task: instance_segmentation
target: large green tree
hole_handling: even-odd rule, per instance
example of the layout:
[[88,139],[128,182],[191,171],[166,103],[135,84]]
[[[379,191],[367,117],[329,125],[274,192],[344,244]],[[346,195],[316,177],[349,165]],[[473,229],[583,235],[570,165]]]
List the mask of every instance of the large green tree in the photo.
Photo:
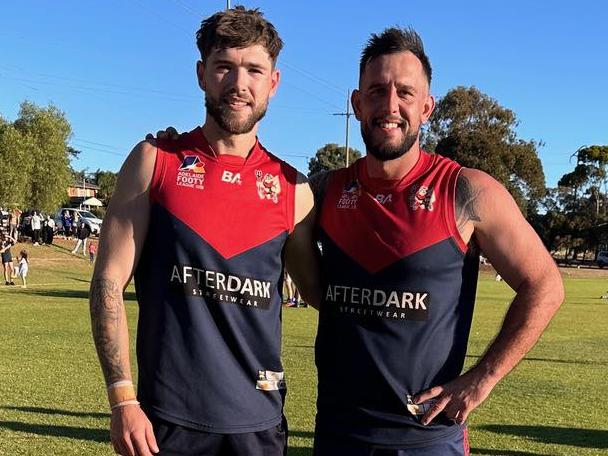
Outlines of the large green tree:
[[100,200],[102,200],[107,206],[113,193],[116,185],[117,179],[118,174],[110,171],[103,171],[98,169],[95,173],[95,181],[99,188],[98,195]]
[[23,134],[10,123],[0,118],[0,206],[7,207],[23,207],[27,205],[27,196],[29,192],[31,171],[33,163],[33,158],[30,152],[34,146],[32,138]]
[[458,87],[451,90],[438,101],[435,111],[423,136],[424,147],[440,154],[454,159],[464,166],[480,169],[490,174],[507,188],[526,215],[534,213],[540,200],[545,194],[545,180],[541,162],[536,151],[540,142],[520,140],[515,131],[518,122],[514,112],[502,106],[496,101],[474,87]]
[[[330,143],[317,150],[315,156],[310,159],[308,164],[309,168],[308,176],[311,176],[320,172],[342,168],[346,166],[346,146],[339,146],[334,143]],[[361,157],[361,152],[356,149],[349,147],[349,164],[357,160]]]
[[25,181],[25,188],[24,197],[21,205],[50,212],[57,208],[66,198],[67,186],[71,183],[70,162],[70,155],[71,151],[67,144],[71,134],[71,127],[63,112],[54,106],[40,107],[30,102],[22,102],[18,118],[12,125],[14,133],[13,143],[8,145],[10,154],[17,154],[16,150],[25,145],[29,157],[25,159],[28,175]]

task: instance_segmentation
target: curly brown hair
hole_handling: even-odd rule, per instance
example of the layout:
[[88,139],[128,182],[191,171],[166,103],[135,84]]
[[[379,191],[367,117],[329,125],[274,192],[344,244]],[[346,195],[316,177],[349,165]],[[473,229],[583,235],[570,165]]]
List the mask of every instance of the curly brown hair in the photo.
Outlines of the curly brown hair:
[[235,8],[216,13],[201,22],[201,27],[196,34],[197,45],[203,62],[208,58],[214,49],[243,48],[255,45],[262,45],[268,53],[274,65],[283,46],[283,42],[274,26],[264,18],[262,13],[257,9],[248,10],[243,6],[236,6]]

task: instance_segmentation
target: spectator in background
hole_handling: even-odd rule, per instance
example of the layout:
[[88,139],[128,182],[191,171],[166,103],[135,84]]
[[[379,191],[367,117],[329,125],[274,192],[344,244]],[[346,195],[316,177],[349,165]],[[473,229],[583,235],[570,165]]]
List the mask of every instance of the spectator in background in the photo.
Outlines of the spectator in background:
[[29,270],[28,254],[25,249],[21,250],[19,259],[18,270],[18,276],[22,278],[22,283],[21,288],[27,288],[26,280]]
[[72,229],[72,218],[69,212],[70,211],[65,210],[63,213],[62,218],[63,227],[64,231],[64,236],[66,240],[69,237],[71,237]]
[[0,239],[0,254],[2,262],[5,281],[5,285],[14,285],[12,277],[13,271],[14,269],[12,257],[11,248],[14,244],[16,239],[5,233],[2,233]]
[[77,234],[78,240],[75,247],[71,253],[73,254],[77,254],[80,247],[82,244],[82,250],[83,256],[86,256],[86,252],[87,240],[90,236],[91,232],[89,227],[84,223],[86,222],[82,221],[78,224],[77,230]]
[[97,251],[97,246],[94,240],[89,243],[89,250],[88,248],[89,254],[90,263],[93,264],[95,260],[95,256]]
[[9,215],[9,230],[8,235],[16,239],[17,237],[17,228],[19,225],[21,214],[22,213],[19,209],[15,207],[11,211]]
[[78,235],[78,231],[80,218],[77,212],[73,213],[72,225],[72,229],[71,236],[73,237],[77,237]]
[[300,295],[298,290],[295,284],[289,275],[285,268],[284,275],[284,279],[285,287],[287,291],[287,299],[284,299],[283,304],[287,307],[298,307]]
[[30,222],[33,235],[32,236],[32,240],[34,245],[39,245],[41,240],[40,238],[41,230],[42,219],[38,211],[34,211],[31,218]]
[[46,245],[52,245],[54,237],[55,223],[51,216],[47,216],[44,221],[44,225],[42,231],[42,243]]

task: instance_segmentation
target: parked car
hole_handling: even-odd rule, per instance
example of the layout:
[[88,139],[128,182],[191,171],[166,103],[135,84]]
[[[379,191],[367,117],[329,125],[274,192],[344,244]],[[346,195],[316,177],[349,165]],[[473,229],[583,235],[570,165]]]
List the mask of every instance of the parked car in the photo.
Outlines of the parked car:
[[99,218],[89,211],[75,208],[59,208],[54,217],[57,226],[61,226],[63,225],[61,217],[65,210],[69,212],[74,221],[74,215],[77,214],[79,221],[83,221],[89,228],[92,234],[99,235],[100,231],[103,221]]
[[599,251],[596,260],[596,262],[600,268],[604,268],[602,267],[608,266],[608,251]]

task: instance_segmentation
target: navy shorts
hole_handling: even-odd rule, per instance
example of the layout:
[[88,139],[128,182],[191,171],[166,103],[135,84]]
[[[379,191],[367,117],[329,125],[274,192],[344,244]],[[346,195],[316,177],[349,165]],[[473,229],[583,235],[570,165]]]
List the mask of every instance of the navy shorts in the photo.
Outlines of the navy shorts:
[[468,432],[465,427],[463,431],[446,440],[426,446],[411,448],[395,448],[375,445],[353,439],[339,437],[339,439],[329,436],[315,436],[314,452],[314,456],[335,456],[339,455],[358,456],[469,456],[470,452],[468,438]]
[[287,452],[287,423],[284,417],[282,423],[269,429],[262,431],[246,433],[226,434],[210,433],[185,427],[151,417],[155,435],[160,451],[156,456],[285,456]]

